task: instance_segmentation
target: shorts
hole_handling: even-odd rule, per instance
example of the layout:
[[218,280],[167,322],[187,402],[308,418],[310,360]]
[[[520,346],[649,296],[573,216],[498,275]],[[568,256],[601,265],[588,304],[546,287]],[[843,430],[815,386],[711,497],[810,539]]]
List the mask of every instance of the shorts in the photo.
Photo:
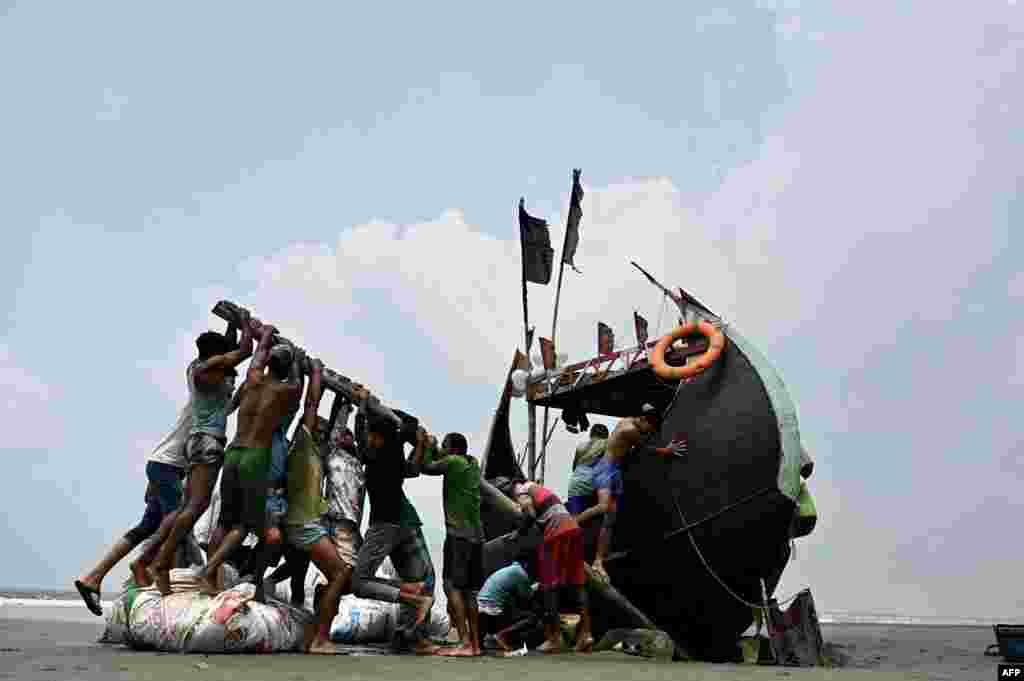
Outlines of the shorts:
[[145,495],[146,507],[142,518],[138,525],[127,532],[125,536],[134,547],[150,537],[158,530],[163,518],[177,509],[182,497],[182,479],[185,474],[184,470],[161,462],[149,461],[146,466],[147,484]]
[[477,592],[481,589],[484,581],[483,566],[483,544],[463,538],[447,535],[444,542],[443,551],[443,579],[446,584],[459,591]]
[[226,439],[206,433],[192,433],[186,441],[185,454],[189,468],[198,465],[220,466],[224,463]]
[[610,463],[605,459],[598,463],[595,468],[594,479],[594,485],[595,491],[607,489],[616,501],[620,500],[624,492],[624,488],[621,465],[617,463]]
[[349,567],[355,569],[358,554],[363,542],[362,536],[354,524],[348,521],[335,522],[327,520],[328,531],[335,546],[340,559]]
[[587,496],[581,496],[569,497],[566,504],[567,511],[574,516],[577,516],[595,504],[595,495],[592,494]]
[[266,521],[267,489],[271,455],[271,448],[245,448],[232,445],[226,450],[220,489],[222,503],[218,525],[227,529],[240,525],[262,537]]
[[297,525],[286,525],[286,534],[288,542],[294,547],[304,551],[310,551],[321,539],[330,537],[332,533],[330,528],[326,527],[321,522],[316,522]]
[[538,581],[541,589],[550,590],[571,586],[583,586],[586,581],[584,565],[584,547],[582,530],[577,529],[562,533],[552,539],[543,541],[537,548],[538,566]]
[[268,527],[280,525],[283,521],[287,513],[288,509],[287,497],[285,495],[285,490],[270,488],[267,493],[266,508],[267,521],[266,522]]

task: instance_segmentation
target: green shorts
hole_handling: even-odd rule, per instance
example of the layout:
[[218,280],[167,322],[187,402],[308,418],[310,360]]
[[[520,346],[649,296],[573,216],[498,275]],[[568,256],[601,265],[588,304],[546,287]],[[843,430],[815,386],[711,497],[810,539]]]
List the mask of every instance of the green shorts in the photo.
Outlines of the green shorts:
[[271,460],[271,448],[245,448],[232,445],[226,450],[220,488],[221,508],[218,524],[226,529],[241,525],[247,530],[261,536],[265,528],[267,491]]

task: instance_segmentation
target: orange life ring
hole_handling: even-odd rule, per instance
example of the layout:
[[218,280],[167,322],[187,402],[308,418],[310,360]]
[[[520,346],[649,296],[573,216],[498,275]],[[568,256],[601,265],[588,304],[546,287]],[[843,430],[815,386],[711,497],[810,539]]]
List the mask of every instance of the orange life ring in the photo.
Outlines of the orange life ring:
[[[699,374],[709,368],[718,360],[725,345],[725,336],[722,331],[710,323],[702,320],[696,323],[690,323],[678,327],[658,341],[650,357],[651,366],[658,377],[668,380],[678,380],[690,378]],[[665,354],[668,348],[675,340],[692,335],[698,332],[708,339],[709,343],[707,350],[695,361],[679,367],[669,365],[665,360]]]

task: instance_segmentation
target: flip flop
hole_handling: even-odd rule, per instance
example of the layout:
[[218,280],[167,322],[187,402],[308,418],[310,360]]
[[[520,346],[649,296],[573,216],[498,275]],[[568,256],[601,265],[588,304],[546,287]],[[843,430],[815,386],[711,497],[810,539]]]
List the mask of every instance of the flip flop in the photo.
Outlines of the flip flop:
[[75,580],[74,584],[88,609],[96,616],[103,616],[103,611],[100,602],[100,592],[79,580]]

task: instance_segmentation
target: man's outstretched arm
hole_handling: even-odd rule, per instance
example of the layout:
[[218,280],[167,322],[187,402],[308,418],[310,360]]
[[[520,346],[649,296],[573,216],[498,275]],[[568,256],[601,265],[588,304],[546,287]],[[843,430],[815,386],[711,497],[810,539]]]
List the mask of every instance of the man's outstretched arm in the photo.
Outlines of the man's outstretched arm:
[[611,496],[609,490],[600,490],[598,493],[598,503],[588,508],[579,514],[576,518],[577,523],[582,525],[593,517],[598,515],[607,514],[611,500]]
[[247,372],[247,379],[252,380],[259,380],[263,373],[269,360],[273,336],[277,329],[271,325],[267,324],[259,327],[259,342],[254,355]]
[[423,474],[434,476],[441,476],[447,473],[450,457],[446,455],[438,456],[437,442],[436,437],[431,436],[425,446],[423,462],[420,469]]
[[198,385],[205,386],[209,383],[210,372],[217,369],[234,368],[252,355],[253,336],[249,316],[243,316],[242,323],[242,336],[237,348],[226,353],[214,356],[202,362],[197,368],[195,379]]
[[429,437],[427,433],[423,427],[419,427],[417,430],[415,450],[412,455],[406,462],[405,477],[409,478],[416,477],[420,474],[423,466],[425,451]]
[[315,435],[317,432],[318,411],[322,396],[322,372],[323,364],[318,358],[311,361],[312,369],[309,387],[306,393],[303,416],[303,423],[310,433]]

